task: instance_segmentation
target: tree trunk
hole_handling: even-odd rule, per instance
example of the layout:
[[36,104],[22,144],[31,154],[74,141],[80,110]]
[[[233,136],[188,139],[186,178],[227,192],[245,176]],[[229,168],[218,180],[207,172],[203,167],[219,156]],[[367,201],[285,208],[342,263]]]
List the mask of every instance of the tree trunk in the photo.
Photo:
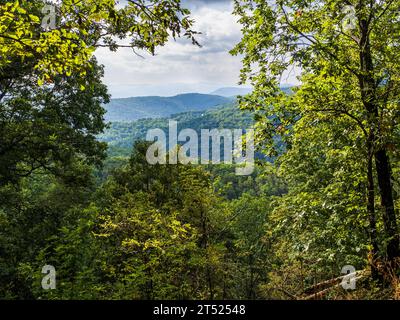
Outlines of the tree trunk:
[[375,190],[373,172],[373,160],[374,154],[372,149],[374,138],[373,134],[371,133],[368,138],[367,144],[368,150],[367,178],[367,211],[369,219],[369,232],[370,240],[372,248],[372,261],[370,261],[371,265],[371,274],[373,279],[379,280],[379,273],[377,269],[376,262],[378,255],[379,250],[378,245],[376,224],[375,205]]
[[381,197],[381,204],[384,209],[384,223],[387,237],[389,238],[387,244],[387,258],[391,261],[398,257],[400,257],[398,229],[397,224],[393,198],[392,191],[391,174],[390,161],[385,149],[380,149],[375,154],[375,158],[378,181]]
[[367,209],[369,218],[369,222],[370,238],[371,243],[374,257],[378,254],[378,250],[377,233],[376,227],[375,204],[375,196],[373,172],[373,155],[371,152],[368,156],[367,177],[368,181],[367,194]]
[[380,121],[378,103],[376,91],[376,82],[374,76],[374,68],[371,50],[369,26],[370,21],[361,16],[359,22],[361,35],[359,44],[360,50],[360,64],[361,72],[359,76],[360,89],[363,103],[367,112],[369,125],[371,132],[374,136],[374,142],[373,146],[376,165],[376,171],[381,199],[381,203],[384,209],[383,216],[385,223],[385,231],[386,235],[389,239],[387,246],[387,256],[390,261],[399,256],[399,241],[397,233],[397,227],[392,190],[390,161],[384,145],[380,145],[379,140],[379,135]]

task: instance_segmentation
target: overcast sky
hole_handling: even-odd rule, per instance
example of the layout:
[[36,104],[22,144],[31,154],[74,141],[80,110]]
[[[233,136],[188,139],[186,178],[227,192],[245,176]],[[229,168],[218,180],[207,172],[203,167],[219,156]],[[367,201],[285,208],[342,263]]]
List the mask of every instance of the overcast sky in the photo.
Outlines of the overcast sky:
[[197,37],[202,47],[193,46],[189,40],[183,39],[168,42],[165,46],[157,49],[156,56],[144,54],[144,59],[137,56],[128,48],[123,48],[115,53],[103,48],[96,51],[96,55],[100,63],[105,64],[105,76],[104,81],[108,86],[113,98],[150,95],[170,96],[175,94],[192,92],[209,93],[221,87],[237,86],[241,66],[240,57],[233,57],[228,53],[241,38],[240,25],[236,22],[238,18],[231,14],[233,5],[231,0],[183,0],[183,4],[190,9],[195,22],[194,29],[203,33]]

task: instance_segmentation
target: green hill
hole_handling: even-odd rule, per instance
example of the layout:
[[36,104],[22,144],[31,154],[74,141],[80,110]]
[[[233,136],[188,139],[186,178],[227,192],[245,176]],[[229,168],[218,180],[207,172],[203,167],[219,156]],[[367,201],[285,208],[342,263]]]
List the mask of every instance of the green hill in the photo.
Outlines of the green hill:
[[252,127],[253,121],[250,114],[239,110],[235,103],[230,103],[205,111],[193,111],[175,114],[168,117],[156,119],[143,119],[131,122],[112,122],[109,129],[97,138],[101,141],[107,142],[110,148],[110,152],[114,154],[129,154],[134,141],[144,139],[148,130],[158,128],[163,129],[167,134],[168,130],[168,120],[176,120],[178,123],[178,130],[189,128],[196,130],[199,134],[201,129],[209,129],[220,128],[231,129],[240,128],[245,129]]
[[117,99],[112,99],[110,103],[104,106],[107,111],[105,118],[106,122],[129,122],[140,119],[149,118],[158,118],[167,117],[174,114],[190,111],[203,111],[221,104],[232,102],[233,98],[205,94],[191,93],[189,94],[183,94],[171,97],[150,96],[142,97],[136,97]]

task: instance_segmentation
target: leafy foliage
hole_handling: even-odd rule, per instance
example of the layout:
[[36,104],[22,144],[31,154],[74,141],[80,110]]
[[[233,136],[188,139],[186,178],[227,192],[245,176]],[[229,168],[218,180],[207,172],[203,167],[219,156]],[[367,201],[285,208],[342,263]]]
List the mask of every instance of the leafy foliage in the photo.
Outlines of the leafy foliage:
[[57,22],[56,28],[52,30],[43,30],[41,25],[43,17],[41,11],[46,1],[39,1],[14,0],[16,1],[0,1],[0,49],[1,55],[0,68],[7,68],[16,58],[22,61],[26,59],[35,59],[34,68],[39,71],[39,84],[49,81],[56,75],[64,74],[68,76],[74,72],[85,77],[94,50],[98,47],[108,47],[113,51],[122,45],[115,41],[115,37],[122,39],[130,39],[130,48],[146,50],[153,54],[157,46],[165,44],[171,34],[174,38],[183,35],[191,39],[193,43],[197,43],[194,38],[195,32],[190,29],[192,22],[188,17],[189,11],[180,7],[180,0],[173,0],[163,1],[153,0],[149,6],[144,0],[134,1],[127,1],[126,5],[119,9],[115,0],[88,0],[82,1],[78,0],[58,1],[51,4],[56,6]]

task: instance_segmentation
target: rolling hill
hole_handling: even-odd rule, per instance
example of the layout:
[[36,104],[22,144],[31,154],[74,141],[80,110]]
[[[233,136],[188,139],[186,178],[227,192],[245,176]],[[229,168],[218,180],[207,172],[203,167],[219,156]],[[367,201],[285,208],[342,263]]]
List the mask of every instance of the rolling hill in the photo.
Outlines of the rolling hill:
[[107,112],[105,116],[106,122],[129,122],[146,118],[158,118],[167,117],[174,114],[190,111],[204,111],[215,106],[227,103],[232,102],[233,98],[224,97],[216,95],[193,93],[188,94],[183,94],[171,97],[150,96],[142,97],[123,98],[119,99],[112,99],[110,103],[104,106]]
[[176,120],[178,123],[178,130],[189,128],[193,129],[200,134],[200,129],[208,129],[219,128],[232,129],[239,128],[246,129],[252,127],[253,123],[252,117],[250,113],[241,111],[238,109],[235,103],[229,103],[204,111],[193,111],[175,114],[167,117],[156,119],[142,119],[131,122],[113,122],[107,130],[102,134],[98,136],[99,141],[108,142],[110,153],[115,153],[129,155],[134,141],[140,140],[144,140],[148,130],[156,128],[163,129],[167,134],[168,130],[168,120]]
[[[232,97],[224,97],[219,95],[191,93],[192,94],[183,94],[171,97],[150,96],[146,97],[137,97],[121,99],[112,99],[111,103],[105,106],[107,113],[105,117],[107,122],[111,122],[109,128],[103,133],[98,135],[98,139],[103,142],[107,142],[109,149],[109,155],[118,155],[129,156],[133,143],[138,140],[144,140],[148,130],[156,128],[164,129],[167,134],[168,120],[174,120],[178,122],[178,130],[189,128],[193,129],[199,133],[201,129],[211,129],[218,128],[233,129],[237,128],[246,129],[253,126],[253,117],[251,113],[239,110],[236,102],[236,98]],[[222,94],[238,93],[235,88],[222,88],[216,91]],[[289,95],[292,91],[291,87],[281,87]]]

